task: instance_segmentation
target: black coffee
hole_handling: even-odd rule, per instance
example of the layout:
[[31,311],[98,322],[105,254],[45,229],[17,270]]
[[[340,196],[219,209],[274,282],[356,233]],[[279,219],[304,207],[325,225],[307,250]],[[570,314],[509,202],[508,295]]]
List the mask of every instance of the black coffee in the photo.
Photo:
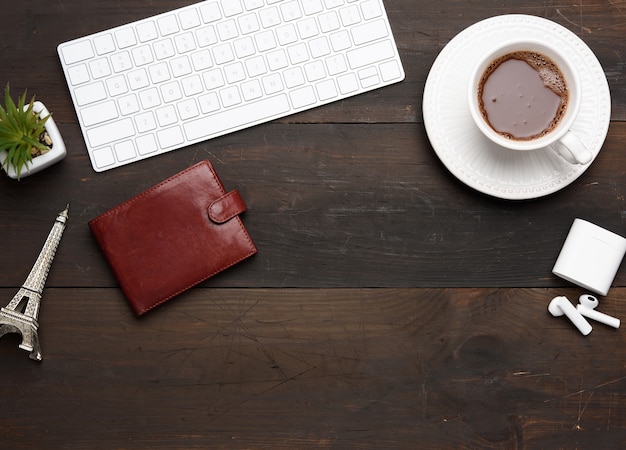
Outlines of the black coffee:
[[559,123],[566,111],[568,100],[568,89],[562,72],[552,60],[540,53],[528,51],[517,51],[505,55],[492,62],[484,72],[479,83],[478,93],[479,105],[482,115],[492,128],[501,135],[514,140],[532,140],[550,133]]

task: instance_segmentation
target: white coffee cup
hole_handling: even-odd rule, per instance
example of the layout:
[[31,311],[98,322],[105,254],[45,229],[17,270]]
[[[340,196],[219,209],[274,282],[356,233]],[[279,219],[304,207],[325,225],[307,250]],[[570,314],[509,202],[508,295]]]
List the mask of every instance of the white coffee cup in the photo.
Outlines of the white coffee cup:
[[[562,51],[548,42],[530,39],[519,39],[498,44],[491,48],[474,67],[471,73],[468,88],[468,104],[473,119],[477,126],[484,135],[499,146],[516,151],[527,151],[550,148],[571,164],[587,164],[593,159],[593,155],[571,130],[579,112],[582,96],[580,78],[566,54]],[[535,52],[545,55],[557,65],[565,79],[568,91],[567,107],[563,116],[556,126],[548,133],[534,139],[522,140],[507,138],[493,129],[481,112],[478,93],[481,79],[485,71],[490,64],[504,55],[519,51]]]

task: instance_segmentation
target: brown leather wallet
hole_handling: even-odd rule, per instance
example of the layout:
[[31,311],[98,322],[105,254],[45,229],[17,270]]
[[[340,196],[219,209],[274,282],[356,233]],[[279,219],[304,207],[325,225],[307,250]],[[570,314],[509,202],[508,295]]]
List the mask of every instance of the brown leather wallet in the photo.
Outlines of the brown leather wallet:
[[247,207],[236,189],[227,193],[214,169],[209,161],[202,161],[104,213],[89,222],[89,226],[137,317],[195,285],[255,254],[257,250],[239,216]]

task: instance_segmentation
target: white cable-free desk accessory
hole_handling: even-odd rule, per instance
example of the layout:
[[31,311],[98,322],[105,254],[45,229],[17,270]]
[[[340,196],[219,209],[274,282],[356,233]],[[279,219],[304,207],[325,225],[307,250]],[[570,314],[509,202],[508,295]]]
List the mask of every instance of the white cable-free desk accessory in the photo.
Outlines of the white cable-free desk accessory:
[[582,314],[581,314],[565,296],[560,296],[553,298],[548,307],[548,311],[555,317],[566,315],[570,320],[583,335],[587,335],[592,332],[592,327]]
[[584,294],[579,297],[579,303],[576,307],[577,311],[583,316],[589,319],[594,320],[617,329],[620,325],[620,319],[611,316],[595,310],[599,303],[597,298],[588,294]]
[[565,296],[560,296],[553,298],[548,307],[548,311],[555,317],[566,315],[570,320],[583,335],[587,335],[592,332],[592,327],[586,319],[594,320],[617,329],[620,325],[620,320],[616,318],[595,310],[599,303],[598,299],[594,296],[589,294],[584,294],[579,297],[579,303],[575,308],[572,304]]
[[553,269],[554,274],[571,282],[602,296],[606,296],[623,258],[626,253],[626,239],[614,233],[582,219],[577,218],[574,221]]

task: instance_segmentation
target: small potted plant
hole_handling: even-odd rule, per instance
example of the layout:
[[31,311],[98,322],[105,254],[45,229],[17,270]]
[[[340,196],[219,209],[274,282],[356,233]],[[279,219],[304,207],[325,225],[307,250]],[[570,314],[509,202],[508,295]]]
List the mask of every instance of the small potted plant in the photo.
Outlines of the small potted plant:
[[2,167],[11,178],[18,179],[35,173],[63,159],[67,154],[65,145],[58,129],[49,112],[41,102],[36,102],[34,97],[26,104],[26,91],[20,96],[16,105],[10,95],[8,83],[4,95],[4,109],[0,104],[0,163]]

